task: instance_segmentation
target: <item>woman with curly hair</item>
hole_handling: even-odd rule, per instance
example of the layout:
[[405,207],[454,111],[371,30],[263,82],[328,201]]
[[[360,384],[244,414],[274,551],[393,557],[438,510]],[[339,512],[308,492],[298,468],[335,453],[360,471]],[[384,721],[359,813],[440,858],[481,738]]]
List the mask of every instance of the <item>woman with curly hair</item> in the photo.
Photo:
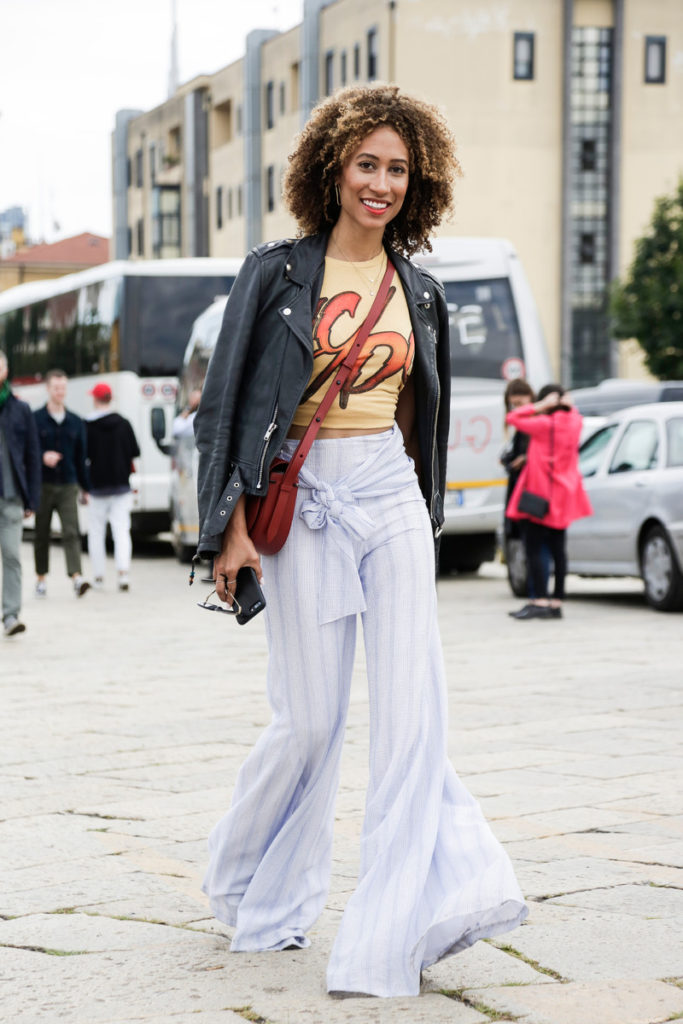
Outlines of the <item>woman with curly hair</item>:
[[[334,810],[359,614],[363,625],[369,691],[370,764],[358,883],[345,908],[328,966],[327,985],[331,994],[417,995],[423,968],[484,938],[515,927],[527,913],[511,864],[446,757],[446,683],[437,622],[434,539],[442,529],[447,447],[450,373],[447,306],[441,283],[406,257],[429,247],[429,235],[451,208],[453,182],[459,170],[451,134],[440,112],[390,85],[342,90],[315,108],[290,158],[284,196],[300,227],[301,237],[260,245],[248,255],[229,296],[218,342],[210,364],[195,427],[199,452],[200,555],[212,556],[218,597],[232,603],[237,570],[250,565],[263,581],[269,654],[267,690],[274,717],[240,770],[230,809],[212,832],[205,888],[216,918],[233,927],[232,950],[265,951],[309,946],[308,933],[324,907],[330,880]],[[352,369],[327,413],[299,474],[296,510],[288,538],[280,551],[260,558],[247,528],[245,495],[264,495],[273,458],[290,459],[346,355]],[[383,283],[381,310],[357,357],[350,356],[354,340]]]

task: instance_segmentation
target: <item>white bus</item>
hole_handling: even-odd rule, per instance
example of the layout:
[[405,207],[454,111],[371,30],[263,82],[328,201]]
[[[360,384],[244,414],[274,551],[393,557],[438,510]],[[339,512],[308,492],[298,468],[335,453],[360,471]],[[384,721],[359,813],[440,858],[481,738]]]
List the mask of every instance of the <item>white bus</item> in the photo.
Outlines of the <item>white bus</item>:
[[[507,478],[498,460],[504,441],[503,393],[508,380],[524,376],[535,389],[551,380],[550,364],[533,297],[514,247],[506,240],[479,238],[445,238],[435,240],[433,253],[416,257],[416,261],[432,270],[444,283],[449,308],[452,375],[451,417],[444,533],[441,540],[441,568],[474,572],[482,562],[495,557],[497,531],[502,521]],[[191,558],[197,544],[196,455],[191,431],[177,440],[172,481],[172,529],[177,555],[184,560]],[[216,342],[227,297],[220,298],[196,319],[186,350],[180,381],[180,401],[183,405],[192,389],[202,386],[209,359]]]
[[170,528],[170,443],[179,373],[189,332],[196,316],[218,294],[225,294],[234,280],[240,261],[200,258],[138,262],[113,262],[60,278],[19,285],[0,293],[0,348],[8,354],[13,390],[35,410],[46,402],[44,376],[51,367],[64,370],[70,379],[66,405],[85,418],[94,406],[88,392],[99,379],[110,384],[114,397],[113,407],[131,422],[142,451],[131,479],[134,500],[132,518],[134,533],[157,533]]

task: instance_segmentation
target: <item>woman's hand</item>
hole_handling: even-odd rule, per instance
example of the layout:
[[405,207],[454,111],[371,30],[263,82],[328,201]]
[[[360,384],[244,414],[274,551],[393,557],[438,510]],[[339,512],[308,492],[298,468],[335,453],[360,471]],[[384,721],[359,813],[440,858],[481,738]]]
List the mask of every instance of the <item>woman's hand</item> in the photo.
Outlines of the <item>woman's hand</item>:
[[513,459],[509,464],[509,468],[514,471],[518,471],[523,467],[527,460],[527,456],[523,454],[520,454]]
[[561,398],[559,392],[553,391],[548,394],[542,399],[536,402],[534,406],[536,412],[540,414],[555,408],[560,404]]
[[262,580],[262,571],[259,556],[247,532],[245,511],[246,503],[245,495],[241,495],[223,535],[220,554],[214,558],[213,577],[216,584],[216,595],[222,601],[231,603],[234,597],[236,580],[239,569],[246,566],[254,568],[260,583]]

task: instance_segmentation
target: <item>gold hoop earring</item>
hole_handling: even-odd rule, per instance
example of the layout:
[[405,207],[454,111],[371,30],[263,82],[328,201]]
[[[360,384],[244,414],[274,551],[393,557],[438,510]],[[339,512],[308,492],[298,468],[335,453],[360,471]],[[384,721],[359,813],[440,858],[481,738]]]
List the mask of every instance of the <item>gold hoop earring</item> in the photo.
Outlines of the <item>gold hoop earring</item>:
[[339,184],[336,182],[334,186],[335,190],[335,194],[337,205],[341,207],[341,196]]

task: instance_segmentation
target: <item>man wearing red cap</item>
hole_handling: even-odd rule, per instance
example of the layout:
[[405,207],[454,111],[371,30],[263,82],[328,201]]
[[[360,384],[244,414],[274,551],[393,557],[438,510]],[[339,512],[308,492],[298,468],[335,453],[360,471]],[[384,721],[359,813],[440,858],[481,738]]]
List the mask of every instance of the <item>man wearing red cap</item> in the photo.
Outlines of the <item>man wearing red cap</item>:
[[119,414],[111,411],[112,390],[106,382],[98,382],[90,392],[94,401],[94,411],[87,419],[87,449],[91,481],[88,526],[88,545],[93,573],[93,585],[98,588],[103,587],[106,561],[105,548],[106,525],[109,521],[114,543],[114,555],[118,576],[118,589],[126,592],[129,588],[129,573],[132,549],[130,532],[131,516],[131,492],[129,479],[132,468],[132,460],[141,454],[131,423]]

